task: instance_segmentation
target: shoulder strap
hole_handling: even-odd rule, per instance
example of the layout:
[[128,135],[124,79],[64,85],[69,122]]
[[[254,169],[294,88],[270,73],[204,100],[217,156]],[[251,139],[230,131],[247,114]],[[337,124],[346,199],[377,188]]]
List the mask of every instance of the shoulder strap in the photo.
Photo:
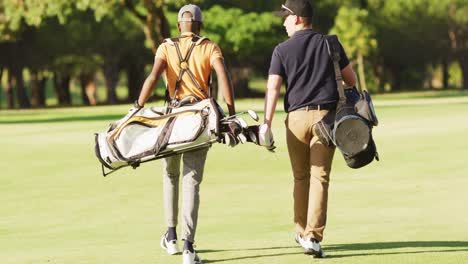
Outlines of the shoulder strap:
[[171,45],[173,45],[176,43],[174,42],[179,42],[179,38],[167,38],[163,40],[163,43],[167,43]]
[[208,40],[208,41],[210,40],[206,37],[195,36],[192,38],[192,42],[195,42],[195,45],[200,45],[203,41]]
[[327,45],[328,51],[328,52],[332,60],[334,65],[335,75],[336,82],[340,100],[342,102],[346,102],[346,98],[342,81],[343,81],[339,64],[340,58],[340,52],[339,43],[338,39],[336,35],[328,35],[324,37]]
[[196,87],[204,96],[208,98],[209,96],[203,89],[197,81],[191,70],[189,68],[188,61],[190,57],[195,46],[199,44],[208,39],[203,37],[194,36],[191,41],[191,44],[186,54],[183,58],[179,45],[179,38],[173,39],[169,39],[168,43],[172,43],[172,44],[176,49],[178,56],[181,69],[177,80],[175,86],[174,95],[172,100],[175,101],[177,94],[178,90],[179,90],[183,75],[186,73],[188,74],[191,80]]

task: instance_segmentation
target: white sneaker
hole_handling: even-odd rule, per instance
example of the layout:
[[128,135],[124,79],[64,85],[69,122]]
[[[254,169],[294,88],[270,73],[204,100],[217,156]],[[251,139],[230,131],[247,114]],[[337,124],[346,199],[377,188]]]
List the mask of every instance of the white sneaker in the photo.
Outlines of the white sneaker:
[[167,241],[166,239],[167,233],[163,235],[160,242],[160,246],[164,249],[166,250],[169,255],[173,255],[178,253],[180,252],[177,240],[173,240]]
[[195,251],[193,253],[188,250],[184,250],[183,253],[183,264],[202,264],[202,262],[200,258],[198,256]]
[[326,257],[326,255],[322,249],[319,241],[316,240],[312,238],[303,239],[299,234],[296,234],[295,239],[296,242],[301,245],[304,249],[304,253],[308,255],[312,255],[317,258],[322,258]]

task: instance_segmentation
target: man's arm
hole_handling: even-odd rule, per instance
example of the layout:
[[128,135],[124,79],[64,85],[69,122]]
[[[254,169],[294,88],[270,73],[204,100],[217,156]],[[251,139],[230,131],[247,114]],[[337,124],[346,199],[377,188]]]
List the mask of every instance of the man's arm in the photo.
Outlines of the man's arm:
[[228,108],[229,114],[230,115],[234,115],[235,113],[235,108],[233,90],[232,86],[231,81],[227,72],[224,62],[222,58],[216,58],[213,63],[213,67],[216,73],[218,82],[218,86],[221,90],[222,92]]
[[138,101],[138,105],[142,107],[143,107],[151,95],[154,89],[155,85],[159,79],[162,73],[166,68],[167,64],[166,61],[160,58],[155,58],[155,61],[151,72],[144,82]]
[[264,107],[265,115],[265,121],[264,119],[265,125],[266,123],[269,128],[271,128],[271,126],[277,103],[283,79],[280,75],[269,75],[267,85],[267,89],[265,97],[265,109]]
[[357,80],[356,79],[356,75],[352,67],[351,63],[341,70],[343,80],[347,86],[351,86],[349,87],[355,86]]

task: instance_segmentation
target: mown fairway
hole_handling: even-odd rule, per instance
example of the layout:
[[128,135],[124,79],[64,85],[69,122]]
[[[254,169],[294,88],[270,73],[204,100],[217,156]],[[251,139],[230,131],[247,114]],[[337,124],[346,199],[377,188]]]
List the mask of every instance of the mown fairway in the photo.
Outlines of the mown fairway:
[[[279,263],[283,264],[310,263],[468,263],[468,99],[446,104],[436,100],[424,105],[387,105],[376,108],[381,122],[374,132],[381,160],[359,170],[348,169],[338,151],[335,159],[330,190],[329,220],[323,245],[329,258],[321,260],[306,257],[293,241],[292,202],[292,179],[284,136],[284,114],[277,114],[274,124],[278,153],[272,154],[254,145],[241,145],[233,149],[219,144],[213,147],[209,155],[202,191],[202,200],[196,244],[204,263]],[[100,166],[94,155],[93,132],[106,130],[108,122],[121,117],[130,106],[57,109],[29,111],[0,111],[0,264],[48,263],[81,264],[143,264],[181,263],[181,256],[168,256],[159,248],[159,239],[165,228],[163,219],[161,161],[147,163],[137,170],[125,169],[105,178],[100,175]],[[238,105],[239,110],[249,108],[262,109],[262,101],[246,101]],[[417,104],[425,99],[414,99]]]

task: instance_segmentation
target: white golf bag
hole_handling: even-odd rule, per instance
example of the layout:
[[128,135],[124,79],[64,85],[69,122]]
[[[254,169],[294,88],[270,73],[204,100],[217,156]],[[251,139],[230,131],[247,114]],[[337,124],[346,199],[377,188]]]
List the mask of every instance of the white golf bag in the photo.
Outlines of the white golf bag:
[[[241,143],[251,142],[259,145],[258,125],[249,126],[239,115],[225,117],[223,111],[213,99],[205,99],[194,104],[171,108],[169,114],[166,107],[134,108],[123,118],[115,122],[111,123],[107,131],[95,134],[95,153],[102,166],[103,177],[121,168],[129,166],[136,168],[142,163],[210,146],[214,143],[219,142],[231,146],[235,146]],[[259,118],[254,111],[245,111],[257,122]],[[111,171],[106,173],[104,167]]]
[[104,176],[110,174],[104,172],[104,167],[113,171],[126,166],[138,167],[140,163],[173,155],[188,151],[207,147],[218,140],[220,134],[219,127],[219,121],[222,114],[213,99],[205,99],[195,104],[172,109],[171,113],[165,115],[166,107],[157,107],[133,109],[123,118],[111,124],[107,131],[95,134],[95,148],[96,156],[102,164]]

